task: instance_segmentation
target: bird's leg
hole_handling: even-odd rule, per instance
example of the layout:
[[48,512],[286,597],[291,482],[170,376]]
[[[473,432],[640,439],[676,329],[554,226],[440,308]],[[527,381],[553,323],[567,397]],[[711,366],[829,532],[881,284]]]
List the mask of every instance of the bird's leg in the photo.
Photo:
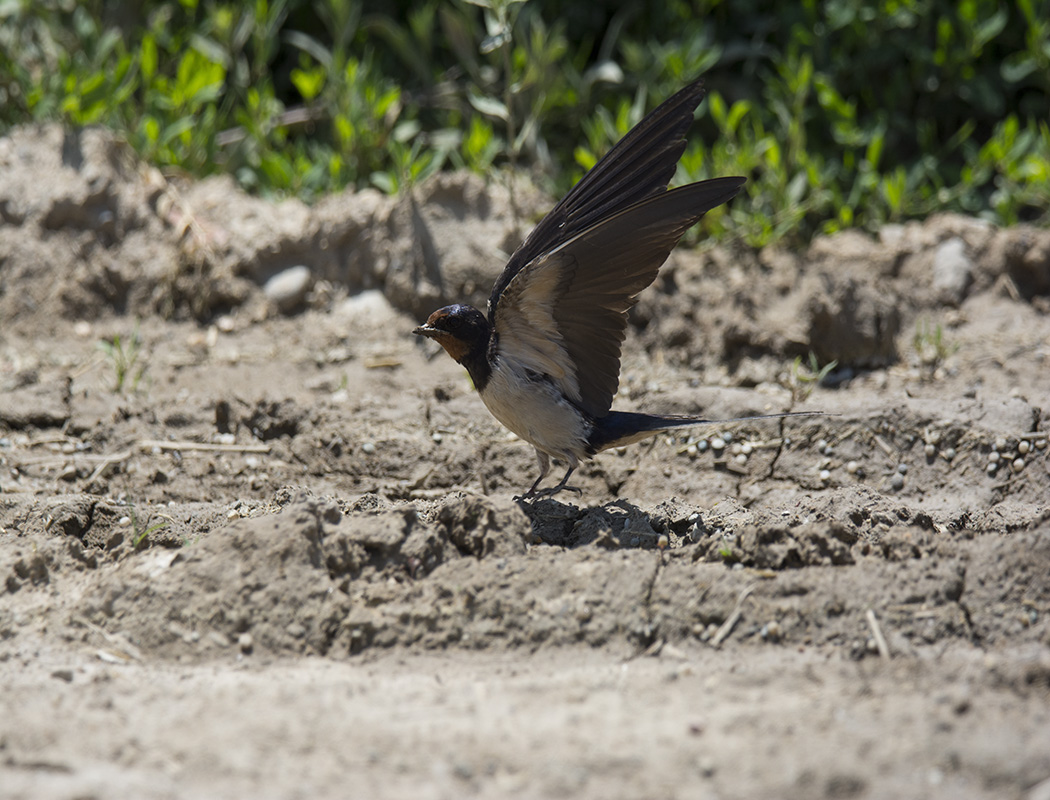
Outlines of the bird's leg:
[[535,496],[537,488],[542,480],[546,477],[550,469],[550,461],[547,454],[535,448],[540,474],[531,487],[525,494],[514,498],[516,500],[522,500],[531,498]]
[[568,485],[568,481],[576,466],[572,464],[567,470],[561,481],[556,486],[551,488],[550,491],[551,495],[555,494],[561,491],[568,491],[575,492],[578,496],[582,496],[582,488]]
[[582,495],[582,489],[578,487],[567,485],[569,478],[577,466],[570,465],[561,481],[553,487],[537,491],[535,484],[525,497],[537,498],[542,497],[550,497],[564,490],[574,492],[578,495]]

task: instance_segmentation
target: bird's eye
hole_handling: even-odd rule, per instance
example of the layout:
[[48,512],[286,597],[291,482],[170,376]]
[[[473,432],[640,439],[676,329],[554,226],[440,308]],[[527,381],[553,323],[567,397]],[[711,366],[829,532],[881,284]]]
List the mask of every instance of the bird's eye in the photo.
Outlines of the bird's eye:
[[455,316],[450,316],[446,318],[446,323],[447,327],[451,330],[456,330],[460,328],[463,321],[461,317]]

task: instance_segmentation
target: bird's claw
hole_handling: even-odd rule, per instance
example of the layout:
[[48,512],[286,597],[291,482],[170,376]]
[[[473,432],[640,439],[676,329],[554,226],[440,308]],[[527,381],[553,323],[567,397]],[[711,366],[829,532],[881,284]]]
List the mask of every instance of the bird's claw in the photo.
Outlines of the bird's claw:
[[576,493],[578,497],[582,496],[583,492],[582,488],[576,486],[566,485],[562,485],[536,490],[531,490],[522,495],[518,495],[513,498],[514,502],[522,502],[529,501],[534,502],[540,499],[552,497],[557,494],[563,491],[568,491]]

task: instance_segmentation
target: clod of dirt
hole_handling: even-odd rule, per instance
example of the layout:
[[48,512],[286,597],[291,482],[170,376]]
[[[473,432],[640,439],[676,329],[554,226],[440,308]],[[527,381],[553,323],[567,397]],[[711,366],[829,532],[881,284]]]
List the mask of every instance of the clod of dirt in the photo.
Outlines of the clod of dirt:
[[70,402],[70,381],[52,381],[38,384],[34,375],[29,382],[0,386],[0,429],[6,427],[12,430],[20,430],[31,427],[43,428],[60,427],[71,417]]
[[515,503],[505,500],[498,500],[475,495],[466,495],[447,499],[437,514],[437,520],[444,528],[445,535],[464,555],[469,554],[478,557],[505,557],[524,554],[525,542],[530,535],[531,526],[527,517]]
[[5,591],[12,594],[18,591],[26,584],[37,586],[49,583],[52,561],[49,553],[35,550],[4,552],[3,561],[0,565],[0,579]]
[[731,540],[716,538],[698,546],[693,558],[744,564],[755,568],[780,570],[823,565],[841,566],[855,563],[850,550],[857,538],[855,533],[839,523],[823,524],[812,523],[794,528],[781,526],[763,527],[749,525],[739,530]]

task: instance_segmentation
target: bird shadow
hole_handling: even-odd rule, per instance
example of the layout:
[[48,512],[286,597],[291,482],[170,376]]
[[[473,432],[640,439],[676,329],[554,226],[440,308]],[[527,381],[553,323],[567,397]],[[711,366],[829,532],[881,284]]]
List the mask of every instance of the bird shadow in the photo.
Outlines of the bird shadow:
[[[597,506],[580,507],[547,498],[531,502],[519,499],[518,504],[532,523],[533,534],[544,544],[569,548],[594,545],[611,549],[656,549],[661,547],[661,538],[666,536],[673,523],[668,515],[660,511],[647,512],[626,500],[620,499]],[[667,541],[664,537],[662,544],[666,547]]]

